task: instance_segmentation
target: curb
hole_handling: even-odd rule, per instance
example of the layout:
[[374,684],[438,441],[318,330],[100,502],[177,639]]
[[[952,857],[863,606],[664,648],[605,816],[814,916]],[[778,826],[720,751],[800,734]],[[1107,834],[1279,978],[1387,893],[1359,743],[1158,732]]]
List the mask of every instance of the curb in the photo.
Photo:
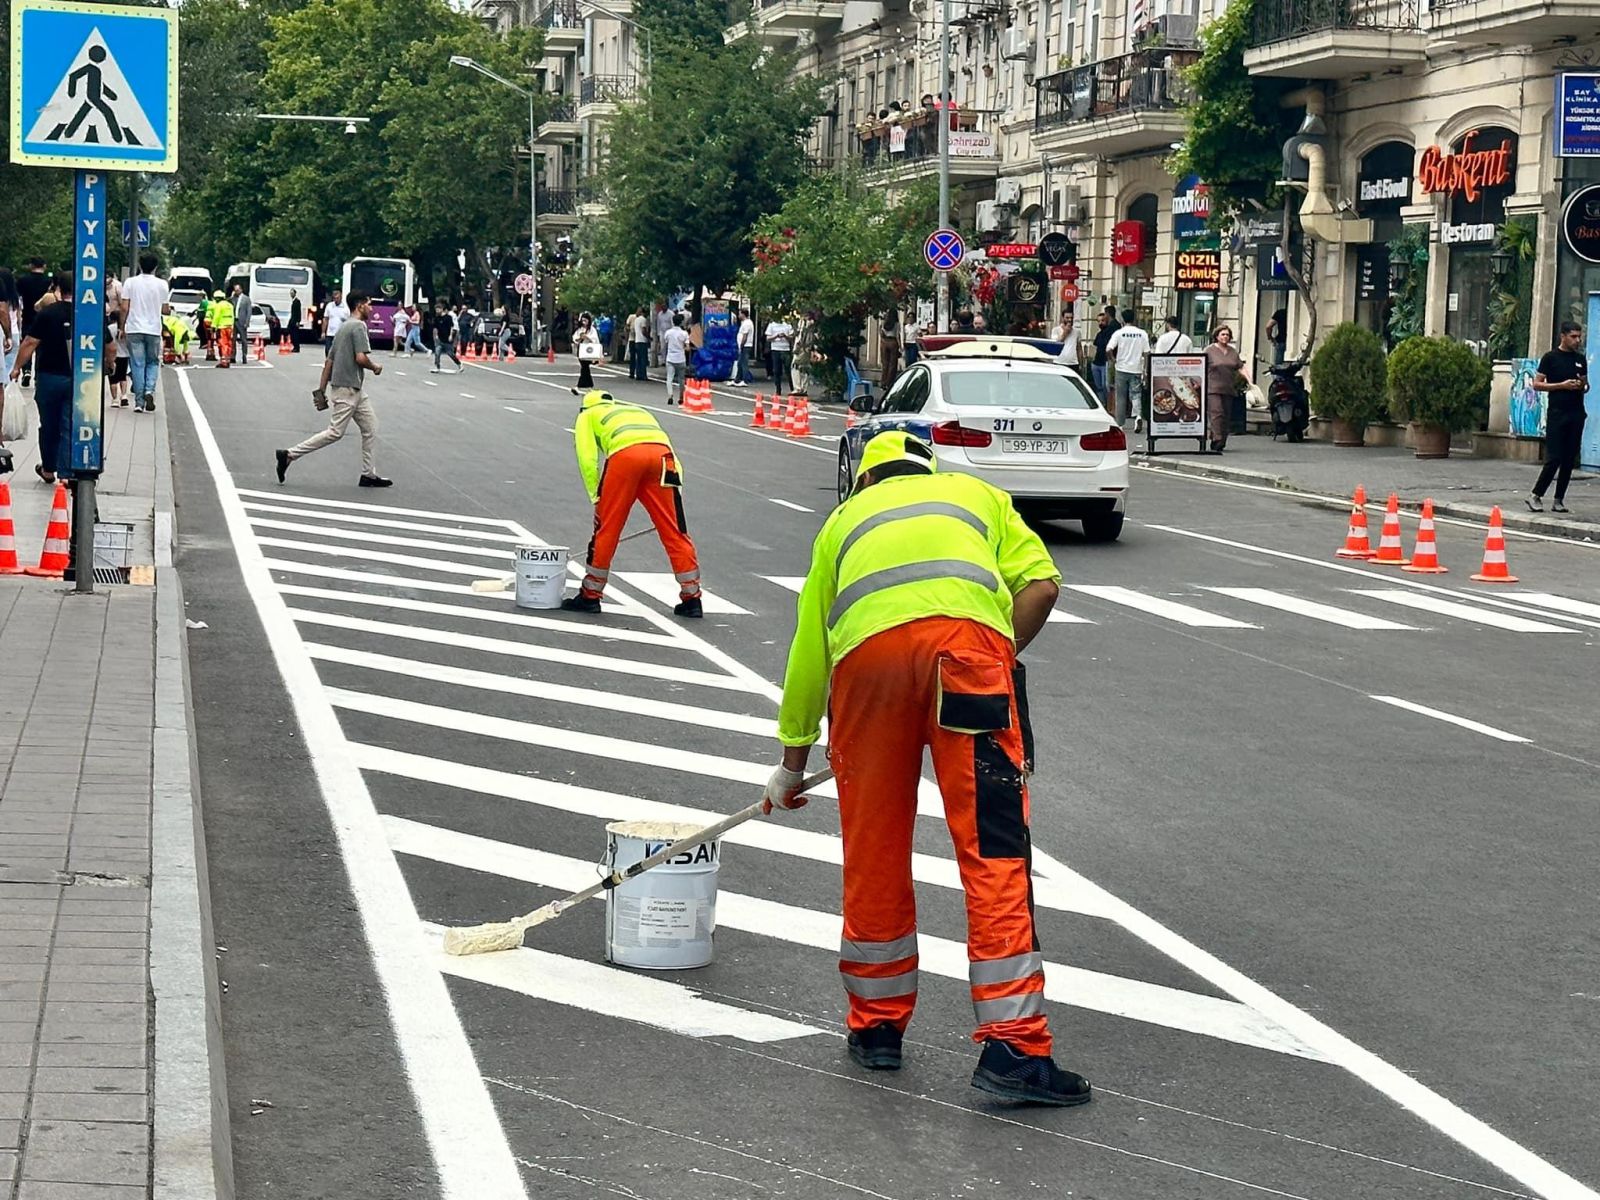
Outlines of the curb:
[[[1351,501],[1313,492],[1299,486],[1290,477],[1246,469],[1172,459],[1154,459],[1138,455],[1131,465],[1147,470],[1251,484],[1283,492],[1286,496],[1306,505],[1340,511],[1348,510]],[[1502,523],[1507,529],[1582,542],[1600,544],[1600,523],[1563,519],[1558,516],[1541,516],[1508,512],[1502,505]],[[1434,500],[1433,513],[1486,525],[1490,515],[1490,508],[1453,502]],[[1400,510],[1413,515],[1421,514],[1421,502],[1401,499]],[[1373,502],[1367,507],[1375,511],[1383,507],[1382,503]]]
[[150,979],[154,998],[153,1127],[153,1197],[157,1200],[233,1200],[234,1186],[218,980],[196,754],[182,586],[172,563],[174,500],[164,384],[156,413],[154,516],[156,567],[155,720],[153,759]]

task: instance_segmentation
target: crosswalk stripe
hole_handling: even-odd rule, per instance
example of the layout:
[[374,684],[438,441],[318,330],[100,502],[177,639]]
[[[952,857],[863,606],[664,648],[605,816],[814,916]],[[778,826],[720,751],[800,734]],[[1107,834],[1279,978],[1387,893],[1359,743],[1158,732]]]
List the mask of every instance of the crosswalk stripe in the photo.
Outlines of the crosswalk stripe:
[[[351,758],[361,769],[535,805],[604,821],[633,820],[684,822],[700,826],[711,824],[725,814],[425,756],[366,743],[350,743]],[[842,842],[837,835],[801,829],[778,819],[748,822],[724,835],[727,842],[832,866],[842,866]],[[1038,908],[1098,917],[1107,915],[1098,889],[1035,875],[1033,899]],[[915,882],[958,892],[964,891],[956,861],[921,852],[912,852],[912,874]]]
[[321,513],[293,506],[250,502],[243,505],[249,513],[262,512],[301,517],[318,517],[326,520],[379,528],[390,528],[442,534],[513,545],[529,544],[528,538],[515,534],[462,528],[430,523],[359,516],[353,513],[343,512]]
[[501,518],[488,518],[480,516],[322,498],[283,491],[267,491],[241,488],[236,490],[237,495],[313,507],[342,509],[362,512],[421,517],[487,526],[497,529],[516,529],[515,523]]
[[776,722],[739,713],[561,684],[542,679],[528,679],[409,659],[307,641],[306,648],[314,659],[423,680],[528,697],[563,704],[571,704],[776,739]]
[[797,594],[802,590],[805,580],[805,576],[783,576],[763,575],[759,577]]
[[[482,564],[469,564],[421,556],[399,554],[361,548],[257,535],[256,540],[260,546],[403,566],[407,566],[444,574],[483,578],[493,573],[495,568]],[[408,583],[404,580],[394,580],[397,584]]]
[[1539,607],[1579,616],[1600,618],[1600,604],[1590,603],[1548,593],[1528,592],[1520,591],[1506,594],[1508,599],[1521,600]]
[[[615,574],[624,582],[658,603],[670,608],[679,602],[681,595],[680,585],[672,573],[619,572]],[[708,615],[753,615],[751,611],[721,597],[702,587],[701,595],[703,611]]]
[[1397,622],[1263,588],[1245,587],[1206,587],[1205,590],[1352,629],[1375,631],[1407,631],[1415,628]]
[[[1046,960],[1046,998],[1057,1003],[1321,1062],[1321,1054],[1241,1003]],[[394,848],[401,853],[564,891],[576,891],[595,881],[593,862],[431,827],[425,827]],[[836,914],[719,889],[717,904],[717,925],[837,955],[843,920]],[[968,984],[968,953],[964,943],[924,933],[918,933],[919,971]],[[396,818],[385,817],[385,827],[391,829]]]
[[[306,533],[338,539],[352,540],[368,544],[447,551],[452,553],[498,560],[505,571],[513,571],[516,561],[514,553],[508,548],[468,545],[463,543],[406,537],[394,534],[383,534],[364,529],[352,529],[333,526],[292,522],[263,517],[250,517],[252,527],[298,533]],[[519,544],[526,544],[517,538]]]
[[363,632],[571,666],[749,693],[757,691],[750,682],[726,675],[508,640],[371,620],[346,615],[291,608],[287,614],[298,623],[328,626],[352,632]]
[[1095,622],[1073,613],[1058,609],[1052,609],[1047,618],[1047,623],[1078,624],[1095,624]]
[[[466,956],[446,955],[441,947],[445,927],[424,922],[422,932],[437,953],[439,969],[446,974],[540,1000],[650,1026],[689,1037],[726,1037],[762,1044],[825,1033],[821,1028],[707,999],[680,983],[524,947],[503,953]],[[403,854],[405,834],[390,825],[391,846]]]
[[1125,587],[1105,585],[1066,585],[1073,591],[1195,628],[1222,628],[1255,629],[1259,626],[1209,612],[1199,608],[1164,598],[1147,595]]
[[1516,632],[1539,633],[1573,633],[1575,630],[1501,612],[1446,600],[1429,594],[1400,589],[1349,589],[1355,594],[1415,609],[1458,618],[1463,620]]

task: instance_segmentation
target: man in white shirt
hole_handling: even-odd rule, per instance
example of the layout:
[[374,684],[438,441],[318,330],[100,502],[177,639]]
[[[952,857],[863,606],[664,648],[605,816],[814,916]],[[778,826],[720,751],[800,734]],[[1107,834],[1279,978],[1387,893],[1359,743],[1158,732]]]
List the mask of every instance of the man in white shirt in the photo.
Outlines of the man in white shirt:
[[677,313],[671,316],[671,325],[662,336],[664,361],[666,372],[667,402],[669,406],[676,402],[681,405],[687,370],[687,350],[689,343],[689,334],[682,328],[684,319],[683,314]]
[[674,323],[672,311],[666,300],[663,299],[657,302],[653,320],[654,324],[653,329],[654,337],[652,347],[652,365],[663,365],[666,333],[672,328]]
[[135,411],[146,412],[155,411],[154,393],[161,363],[162,343],[162,316],[170,311],[168,285],[154,273],[159,259],[147,250],[139,255],[140,273],[129,279],[122,289],[120,306],[121,322],[128,346]]
[[750,367],[750,360],[754,350],[755,338],[755,328],[749,309],[741,309],[741,319],[737,334],[737,364],[733,386],[745,386],[755,381]]
[[1114,396],[1116,418],[1121,424],[1131,416],[1135,419],[1135,433],[1143,429],[1143,379],[1146,359],[1151,347],[1147,333],[1135,323],[1135,313],[1131,308],[1122,311],[1123,323],[1112,336],[1108,346],[1108,353],[1112,356],[1115,370]]
[[780,315],[770,322],[765,331],[771,357],[771,377],[780,393],[788,393],[790,385],[790,368],[794,327]]
[[646,307],[641,306],[629,321],[630,378],[642,381],[648,380],[647,370],[651,336],[650,325]]
[[920,346],[921,325],[914,313],[904,324],[903,346],[906,366],[910,366],[917,362],[920,352]]
[[323,341],[326,356],[331,352],[332,342],[339,328],[350,316],[349,309],[344,305],[342,289],[336,287],[324,307],[324,318]]
[[1182,332],[1177,316],[1169,316],[1165,319],[1163,332],[1157,339],[1152,352],[1159,354],[1185,354],[1193,352],[1192,338]]
[[1057,360],[1075,370],[1080,370],[1080,343],[1073,310],[1069,309],[1063,315],[1062,320],[1054,331],[1055,339],[1063,344]]

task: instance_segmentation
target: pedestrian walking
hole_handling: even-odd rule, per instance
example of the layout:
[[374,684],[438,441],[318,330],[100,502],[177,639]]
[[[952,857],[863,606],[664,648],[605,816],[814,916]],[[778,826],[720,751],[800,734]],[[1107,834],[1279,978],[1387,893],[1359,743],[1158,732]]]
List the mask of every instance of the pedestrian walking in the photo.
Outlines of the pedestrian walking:
[[648,364],[650,345],[650,327],[647,309],[641,306],[629,321],[630,339],[630,378],[645,382],[648,378]]
[[407,333],[405,349],[408,358],[415,353],[427,354],[427,350],[422,341],[422,327],[424,323],[424,317],[421,311],[413,304],[406,307],[408,319]]
[[1229,433],[1228,400],[1240,391],[1241,382],[1246,385],[1250,382],[1241,358],[1233,342],[1233,331],[1226,324],[1218,326],[1213,335],[1213,340],[1205,349],[1204,354],[1206,361],[1209,447],[1213,452],[1221,453],[1225,448]]
[[1111,394],[1109,390],[1109,372],[1110,368],[1109,345],[1112,337],[1120,326],[1114,314],[1114,310],[1109,306],[1097,315],[1097,329],[1094,339],[1094,352],[1091,368],[1095,390],[1103,405],[1111,409]]
[[590,390],[582,396],[580,413],[574,429],[575,447],[580,473],[594,510],[594,532],[587,550],[587,564],[578,594],[562,601],[563,610],[599,614],[614,555],[635,502],[643,505],[664,547],[680,589],[680,600],[673,613],[688,618],[702,617],[700,574],[694,543],[689,536],[681,492],[683,473],[669,440],[654,416],[643,408],[620,403],[609,392]]
[[404,352],[404,347],[409,331],[411,318],[405,307],[401,306],[396,309],[393,320],[391,343],[391,352],[393,356],[398,356]]
[[1556,487],[1551,512],[1568,513],[1564,498],[1579,454],[1586,415],[1585,397],[1589,389],[1586,355],[1582,351],[1584,328],[1577,322],[1565,321],[1560,324],[1558,345],[1540,359],[1532,383],[1533,389],[1548,395],[1545,446],[1545,462],[1526,504],[1534,512],[1543,512],[1542,498],[1553,480]]
[[[28,333],[24,336],[9,378],[18,383],[32,371],[35,377],[35,402],[39,416],[38,439],[39,462],[35,464],[35,472],[44,483],[52,484],[70,469],[70,426],[73,385],[71,351],[74,335],[74,304],[57,301],[45,303],[49,290],[41,294]],[[72,276],[62,272],[48,286],[58,294],[71,294]]]
[[1027,778],[1032,766],[1023,671],[1015,660],[1043,627],[1059,592],[1060,573],[1039,537],[1023,523],[1006,493],[965,473],[940,473],[932,446],[904,432],[885,432],[866,444],[852,495],[829,517],[815,541],[788,659],[778,723],[783,758],[766,787],[768,806],[801,807],[799,788],[825,712],[830,716],[829,759],[835,773],[843,847],[843,934],[839,967],[848,1002],[848,1053],[869,1070],[897,1070],[917,994],[918,945],[911,864],[924,750],[930,749],[967,902],[969,977],[981,1052],[972,1084],[1009,1100],[1063,1106],[1090,1100],[1089,1081],[1056,1066],[1043,1001],[1046,981],[1031,908]]
[[1163,331],[1157,338],[1152,351],[1158,354],[1187,354],[1193,352],[1193,343],[1191,338],[1181,330],[1181,325],[1177,316],[1173,315],[1165,317]]
[[909,367],[917,362],[920,355],[920,341],[922,333],[922,327],[919,318],[913,313],[905,322],[903,328],[904,332],[903,337],[904,357],[905,365]]
[[464,369],[456,351],[455,341],[457,334],[457,319],[444,301],[436,301],[431,330],[433,337],[433,354],[434,364],[429,373],[441,373],[441,357],[448,356],[454,364],[457,373]]
[[208,316],[212,324],[212,329],[218,369],[230,368],[233,353],[235,324],[235,312],[221,289],[214,292],[212,303],[208,308]]
[[740,309],[740,322],[736,336],[737,362],[733,386],[747,386],[754,383],[754,377],[750,366],[755,347],[756,336],[754,322],[749,309]]
[[103,372],[107,379],[106,404],[128,407],[131,392],[129,347],[125,330],[125,318],[121,308],[120,290],[115,291],[108,286],[105,310]]
[[136,409],[145,412],[154,411],[156,387],[161,363],[163,316],[171,311],[169,285],[155,273],[159,258],[153,253],[145,250],[139,257],[139,273],[124,284],[120,312],[131,365],[131,391]]
[[666,299],[662,298],[657,303],[653,319],[652,366],[661,366],[665,363],[666,332],[672,328],[674,315]]
[[573,350],[579,364],[578,388],[584,392],[594,388],[592,365],[603,360],[604,352],[600,336],[590,315],[584,312],[579,318],[573,337]]
[[765,334],[771,357],[770,375],[776,389],[781,394],[790,391],[790,366],[792,359],[792,349],[795,330],[787,318],[780,315],[774,317],[766,327]]
[[331,354],[332,343],[339,329],[351,317],[351,311],[344,301],[342,289],[335,286],[330,297],[323,305],[322,320],[322,341],[326,357]]
[[478,313],[471,307],[470,302],[464,301],[457,309],[457,343],[462,353],[469,353],[476,332]]
[[289,314],[288,331],[292,352],[299,353],[302,339],[302,326],[304,315],[303,305],[296,289],[291,289],[291,298]]
[[900,358],[898,313],[892,309],[884,316],[880,331],[880,355],[881,359],[880,394],[887,395],[899,373]]
[[[52,283],[43,259],[35,257],[29,260],[28,269],[17,279],[17,289],[21,304],[21,332],[24,337],[28,335],[40,301],[51,287]],[[31,379],[31,366],[24,369],[21,378],[22,387],[27,387]]]
[[362,473],[357,481],[360,487],[388,488],[393,481],[376,473],[375,455],[378,425],[375,410],[363,390],[364,370],[380,376],[383,368],[372,359],[367,323],[372,311],[369,298],[363,293],[352,291],[349,297],[348,319],[342,322],[325,362],[316,396],[325,399],[330,411],[329,426],[294,447],[276,450],[276,472],[279,483],[284,483],[288,468],[296,460],[340,440],[353,419],[361,434]]
[[673,323],[663,336],[663,349],[666,377],[667,405],[682,404],[687,371],[689,335],[683,328],[683,314],[673,314]]
[[1150,350],[1150,342],[1146,331],[1134,322],[1135,314],[1131,308],[1122,311],[1122,323],[1107,344],[1114,368],[1114,381],[1117,421],[1124,424],[1131,416],[1135,422],[1135,433],[1143,429],[1143,380],[1146,360]]

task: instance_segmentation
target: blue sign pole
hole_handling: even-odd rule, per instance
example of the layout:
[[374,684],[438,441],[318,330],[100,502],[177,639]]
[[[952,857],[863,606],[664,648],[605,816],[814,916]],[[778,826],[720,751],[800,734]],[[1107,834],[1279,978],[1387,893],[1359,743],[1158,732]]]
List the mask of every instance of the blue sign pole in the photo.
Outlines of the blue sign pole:
[[79,169],[75,174],[74,271],[73,391],[70,430],[69,464],[74,483],[74,502],[72,506],[75,591],[93,591],[93,542],[94,482],[103,466],[105,286],[106,236],[106,179],[103,172]]

